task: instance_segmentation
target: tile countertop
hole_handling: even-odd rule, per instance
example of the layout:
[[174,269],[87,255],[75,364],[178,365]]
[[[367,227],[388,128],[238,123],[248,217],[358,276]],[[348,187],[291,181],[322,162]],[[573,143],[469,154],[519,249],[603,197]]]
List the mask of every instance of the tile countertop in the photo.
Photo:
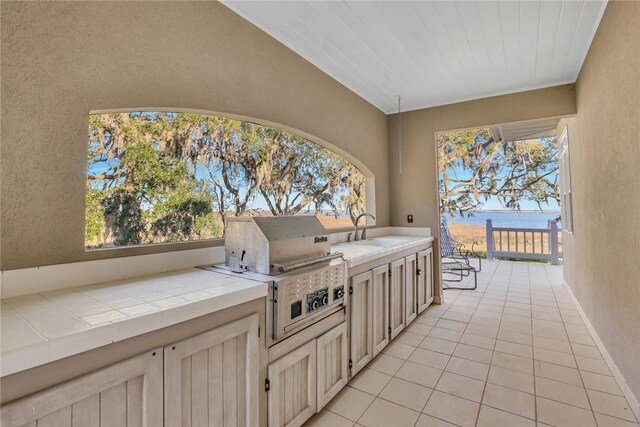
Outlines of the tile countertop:
[[103,284],[86,286],[4,299],[1,304],[0,376],[4,376],[118,341],[142,334],[259,298],[267,296],[267,284],[193,268],[157,275]]
[[332,252],[340,252],[344,254],[344,259],[347,261],[348,267],[353,267],[379,258],[388,255],[425,244],[433,241],[435,239],[430,236],[389,235],[384,235],[379,237],[371,237],[364,241],[333,244],[331,248]]

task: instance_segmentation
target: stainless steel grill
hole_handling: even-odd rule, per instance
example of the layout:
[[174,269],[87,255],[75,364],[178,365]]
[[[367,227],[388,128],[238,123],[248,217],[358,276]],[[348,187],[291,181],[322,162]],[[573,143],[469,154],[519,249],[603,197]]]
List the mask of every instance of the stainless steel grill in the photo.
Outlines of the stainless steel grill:
[[293,216],[289,217],[242,217],[228,220],[225,245],[225,265],[205,266],[201,268],[236,274],[270,284],[266,310],[267,314],[268,344],[274,344],[310,326],[323,322],[334,325],[342,319],[346,319],[346,300],[345,296],[347,269],[341,253],[332,253],[327,230],[315,216]]
[[291,216],[287,217],[243,217],[228,219],[225,240],[225,263],[233,272],[250,271],[265,274],[279,274],[298,268],[340,257],[342,254],[330,254],[330,247],[329,236],[326,229],[315,216]]

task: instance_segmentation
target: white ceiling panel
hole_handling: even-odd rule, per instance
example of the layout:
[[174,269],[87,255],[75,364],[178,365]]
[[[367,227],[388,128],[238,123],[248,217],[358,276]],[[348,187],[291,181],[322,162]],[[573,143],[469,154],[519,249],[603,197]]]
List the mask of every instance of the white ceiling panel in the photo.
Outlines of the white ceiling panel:
[[606,0],[442,1],[247,1],[224,0],[228,7],[269,34],[381,110],[388,113],[397,111],[397,97],[401,95],[403,111],[575,82],[606,5]]

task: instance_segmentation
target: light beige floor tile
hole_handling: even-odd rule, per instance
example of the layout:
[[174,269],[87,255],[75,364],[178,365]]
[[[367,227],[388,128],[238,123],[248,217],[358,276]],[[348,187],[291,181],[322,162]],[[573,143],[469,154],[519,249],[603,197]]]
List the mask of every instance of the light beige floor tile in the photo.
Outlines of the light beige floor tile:
[[371,369],[365,368],[349,381],[349,386],[373,395],[378,395],[392,378],[391,376]]
[[499,328],[501,316],[498,312],[495,316],[488,316],[474,315],[469,323],[469,324],[474,326],[478,326],[495,329]]
[[428,336],[420,343],[419,347],[422,348],[450,355],[453,353],[457,345],[455,342],[433,337]]
[[635,422],[637,421],[626,400],[624,397],[617,396],[593,390],[587,390],[593,411],[601,413],[618,418],[624,419],[628,421]]
[[536,336],[542,337],[559,340],[567,340],[567,335],[565,331],[559,329],[544,327],[538,327],[533,329],[533,335]]
[[518,315],[510,314],[506,311],[509,309],[505,309],[505,312],[502,317],[502,323],[525,325],[529,327],[531,326],[532,321],[529,315],[525,317]]
[[534,359],[573,368],[577,368],[576,362],[573,355],[548,349],[536,348],[534,351]]
[[406,360],[414,351],[416,347],[411,346],[394,340],[386,346],[382,352],[384,354]]
[[343,417],[356,422],[373,401],[376,397],[346,385],[341,392],[332,399],[326,407],[326,409]]
[[438,322],[439,318],[426,315],[421,315],[416,318],[415,322],[416,322],[427,325],[433,326]]
[[444,372],[440,378],[435,389],[440,391],[460,397],[478,402],[481,402],[485,384],[485,382],[456,374],[448,372]]
[[555,329],[563,331],[565,330],[565,326],[563,322],[561,321],[555,321],[539,319],[535,319],[534,318],[533,323],[534,328],[539,327],[546,327],[551,329]]
[[614,378],[615,377],[590,372],[586,371],[581,371],[582,381],[583,379],[584,384],[587,389],[595,390],[611,394],[622,396],[623,394]]
[[591,409],[587,396],[586,391],[584,388],[540,377],[536,378],[535,391],[536,396],[538,396],[580,407],[586,409]]
[[413,322],[406,330],[407,332],[419,334],[427,336],[431,330],[432,330],[433,326],[421,323],[415,322]]
[[494,350],[501,352],[529,358],[532,358],[533,353],[533,349],[531,345],[526,345],[505,341],[498,339]]
[[305,427],[350,427],[354,425],[354,422],[324,409],[315,415],[304,424]]
[[394,375],[398,371],[405,361],[401,359],[383,354],[378,354],[366,367],[384,373],[388,375]]
[[465,344],[487,349],[489,350],[493,350],[496,342],[494,338],[468,333],[465,332],[462,336],[459,342]]
[[580,325],[572,324],[565,324],[565,326],[566,330],[569,335],[575,335],[580,334],[585,335],[589,335],[589,331],[588,330],[584,324]]
[[597,422],[600,427],[638,427],[638,423],[635,423],[606,415],[595,412],[594,414]]
[[570,338],[570,342],[575,343],[586,345],[594,346],[596,345],[590,335],[578,334],[576,335],[572,335]]
[[600,352],[597,347],[593,346],[580,344],[576,343],[572,343],[571,346],[572,346],[574,355],[579,356],[589,357],[591,358],[602,359],[602,356]]
[[432,367],[417,363],[406,361],[394,376],[426,387],[434,388],[439,378],[443,371]]
[[442,319],[466,323],[470,321],[471,315],[463,312],[448,310],[442,317]]
[[494,352],[491,364],[497,366],[529,374],[533,374],[533,360],[519,356],[498,352]]
[[576,316],[566,315],[565,316],[561,316],[565,324],[582,325],[584,326],[584,323],[580,316]]
[[429,336],[456,342],[458,342],[461,337],[463,333],[462,331],[458,331],[450,329],[441,328],[436,326],[428,333]]
[[476,421],[480,404],[447,394],[438,391],[434,391],[423,411],[425,413],[432,416],[455,424],[462,427],[473,427]]
[[530,324],[524,324],[512,322],[503,321],[500,325],[500,331],[516,332],[516,333],[532,335],[532,328]]
[[445,370],[451,372],[479,380],[485,381],[489,370],[489,365],[455,357],[452,356]]
[[459,343],[455,350],[453,354],[454,356],[471,360],[487,364],[491,362],[493,352],[494,351],[477,347]]
[[456,427],[455,425],[447,422],[425,414],[421,414],[415,426],[416,427]]
[[573,406],[538,397],[536,398],[537,420],[543,423],[555,426],[568,427],[596,427],[596,423],[594,417],[593,412]]
[[415,347],[419,345],[425,337],[426,335],[412,333],[407,331],[405,331],[394,339],[394,342],[397,342]]
[[424,387],[414,383],[397,378],[393,378],[385,387],[379,395],[379,397],[400,405],[417,411],[421,411],[425,405],[432,392],[431,388]]
[[450,320],[442,318],[436,323],[438,324],[434,325],[439,328],[449,329],[452,330],[459,331],[463,331],[467,327],[467,323]]
[[473,334],[478,335],[494,338],[498,335],[498,327],[488,327],[484,325],[473,324],[469,323],[465,332]]
[[532,341],[532,335],[528,334],[523,334],[515,332],[502,330],[498,334],[497,338],[502,340],[516,343],[526,345],[531,345]]
[[420,348],[417,348],[409,358],[410,361],[433,367],[439,369],[444,369],[448,362],[451,356],[445,354],[432,351]]
[[556,340],[549,338],[534,336],[533,339],[533,344],[534,348],[538,348],[547,349],[571,354],[573,352],[570,344],[568,340]]
[[524,373],[496,366],[491,366],[488,378],[488,382],[509,388],[533,394],[534,392],[534,376],[529,374]]
[[487,383],[483,398],[482,403],[499,409],[532,419],[535,419],[535,397],[530,394],[499,386],[491,383]]
[[610,371],[604,360],[600,359],[589,358],[581,356],[575,356],[578,367],[581,371],[587,371],[601,374],[606,375],[611,375]]
[[479,427],[535,427],[536,423],[532,420],[507,412],[484,405],[481,405],[479,416],[476,426]]
[[358,423],[366,427],[387,427],[391,426],[404,427],[412,427],[419,417],[419,413],[409,409],[382,399],[377,398],[370,406],[358,421]]
[[576,369],[562,366],[540,361],[534,361],[535,373],[536,377],[541,377],[558,381],[578,386],[582,386],[582,380],[580,376],[580,372]]

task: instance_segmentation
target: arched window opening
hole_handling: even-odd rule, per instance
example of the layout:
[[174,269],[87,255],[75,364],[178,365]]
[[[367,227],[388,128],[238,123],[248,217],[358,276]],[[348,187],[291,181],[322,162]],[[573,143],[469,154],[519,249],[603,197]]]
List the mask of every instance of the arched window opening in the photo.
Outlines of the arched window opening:
[[91,114],[89,120],[85,242],[86,249],[94,249],[221,238],[224,234],[225,219],[231,216],[262,215],[317,215],[327,228],[343,228],[351,225],[353,218],[365,210],[365,177],[353,164],[328,149],[306,139],[278,129],[249,122],[209,115],[174,112],[138,112]]

